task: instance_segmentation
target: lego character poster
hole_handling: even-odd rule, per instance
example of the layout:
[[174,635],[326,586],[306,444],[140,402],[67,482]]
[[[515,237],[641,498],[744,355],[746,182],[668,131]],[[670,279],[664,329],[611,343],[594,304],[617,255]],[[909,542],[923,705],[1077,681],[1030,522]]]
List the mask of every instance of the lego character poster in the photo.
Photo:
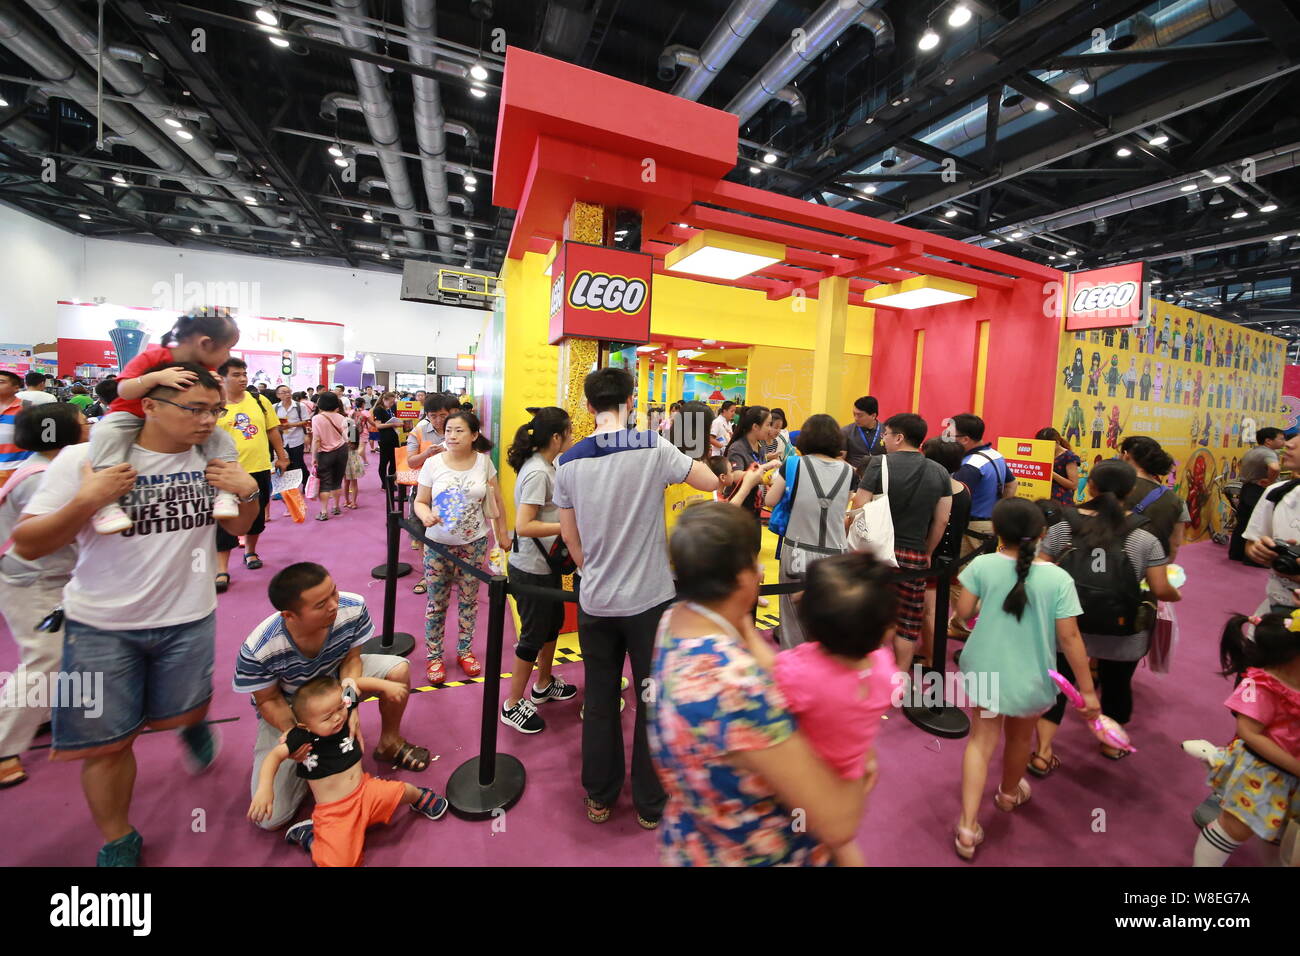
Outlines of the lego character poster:
[[1221,531],[1228,516],[1222,493],[1224,484],[1235,479],[1240,460],[1253,443],[1255,430],[1266,425],[1290,428],[1300,410],[1300,399],[1287,404],[1283,399],[1284,340],[1152,298],[1146,328],[1104,328],[1061,332],[1053,424],[1081,458],[1078,501],[1086,500],[1086,475],[1098,462],[1117,456],[1119,443],[1129,435],[1147,435],[1159,441],[1176,461],[1169,483],[1187,502],[1192,519],[1186,538],[1196,540]]

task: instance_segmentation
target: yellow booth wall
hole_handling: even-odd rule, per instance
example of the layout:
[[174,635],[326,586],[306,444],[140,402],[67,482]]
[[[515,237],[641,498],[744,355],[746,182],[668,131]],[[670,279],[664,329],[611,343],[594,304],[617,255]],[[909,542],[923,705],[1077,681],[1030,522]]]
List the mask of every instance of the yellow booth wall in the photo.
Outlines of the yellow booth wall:
[[[1152,298],[1149,312],[1154,318],[1150,329],[1106,329],[1061,333],[1053,424],[1082,459],[1080,487],[1075,501],[1085,500],[1086,473],[1097,461],[1117,457],[1120,441],[1133,434],[1155,438],[1176,461],[1170,484],[1187,501],[1191,520],[1186,539],[1190,541],[1221,531],[1228,511],[1221,492],[1224,482],[1236,478],[1241,456],[1253,445],[1255,429],[1267,426],[1287,427],[1280,406],[1285,350],[1283,340]],[[1178,355],[1174,354],[1174,336],[1178,336]],[[1225,347],[1231,337],[1231,356]]]
[[[782,409],[787,414],[787,428],[796,431],[813,411],[809,406],[813,377],[813,354],[810,350],[765,346],[755,346],[749,350],[746,404]],[[871,356],[867,355],[845,354],[839,358],[841,369],[841,395],[836,407],[828,411],[843,425],[852,422],[852,404],[859,397],[870,393]]]

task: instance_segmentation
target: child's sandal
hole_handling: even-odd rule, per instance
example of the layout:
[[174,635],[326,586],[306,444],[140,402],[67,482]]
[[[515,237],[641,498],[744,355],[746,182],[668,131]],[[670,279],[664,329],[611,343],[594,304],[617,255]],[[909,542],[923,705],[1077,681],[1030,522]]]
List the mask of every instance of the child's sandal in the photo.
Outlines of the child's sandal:
[[959,856],[967,861],[973,859],[976,849],[984,840],[984,832],[981,826],[977,824],[972,828],[965,828],[958,824],[955,830],[954,848]]
[[1019,782],[1016,794],[1007,794],[1001,791],[1000,786],[994,798],[994,802],[998,809],[1004,812],[1011,812],[1028,801],[1031,795],[1031,789],[1027,781],[1022,778]]

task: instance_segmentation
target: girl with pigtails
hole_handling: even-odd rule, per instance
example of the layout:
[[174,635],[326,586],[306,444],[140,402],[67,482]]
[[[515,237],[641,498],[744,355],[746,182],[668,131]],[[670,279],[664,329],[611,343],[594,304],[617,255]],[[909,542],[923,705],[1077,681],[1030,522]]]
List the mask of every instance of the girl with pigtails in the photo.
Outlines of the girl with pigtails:
[[971,860],[985,835],[977,820],[990,765],[999,740],[1004,740],[1002,769],[993,803],[1002,812],[1011,812],[1030,799],[1030,787],[1022,775],[1029,760],[1033,733],[1039,716],[1053,706],[1058,689],[1047,671],[1056,667],[1058,647],[1074,667],[1086,705],[1081,714],[1089,720],[1101,709],[1088,674],[1087,658],[1075,619],[1082,611],[1071,576],[1055,565],[1034,560],[1046,526],[1042,510],[1027,500],[1011,498],[998,502],[991,517],[998,542],[997,552],[976,556],[958,577],[964,589],[957,603],[957,615],[962,621],[980,615],[960,658],[964,693],[972,709],[971,731],[963,758],[961,815],[956,827],[955,850],[962,859]]
[[[195,363],[214,371],[225,363],[239,337],[238,327],[230,315],[204,310],[178,317],[174,326],[164,336],[160,345],[147,347],[128,362],[117,381],[118,396],[111,404],[107,414],[96,423],[91,433],[89,458],[92,468],[97,471],[126,463],[144,422],[143,399],[159,388],[167,388],[168,392],[156,400],[167,402],[196,383],[195,373],[179,367],[163,368],[170,363]],[[99,534],[116,534],[131,527],[131,520],[119,504],[115,502],[101,508],[92,518],[92,526]],[[206,460],[218,459],[238,463],[238,453],[228,431],[215,426],[201,448]],[[218,491],[215,495],[213,517],[217,519],[238,517],[239,505],[236,496],[229,492]]]

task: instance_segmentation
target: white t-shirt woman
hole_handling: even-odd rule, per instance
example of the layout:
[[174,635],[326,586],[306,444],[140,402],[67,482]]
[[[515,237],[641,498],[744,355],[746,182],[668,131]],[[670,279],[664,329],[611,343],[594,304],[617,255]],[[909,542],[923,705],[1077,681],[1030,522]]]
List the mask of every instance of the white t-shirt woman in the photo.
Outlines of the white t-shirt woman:
[[444,454],[428,459],[421,468],[418,480],[419,485],[430,489],[431,509],[443,520],[425,530],[428,539],[446,545],[464,545],[484,538],[488,532],[488,523],[483,510],[483,503],[489,491],[489,482],[498,474],[489,455],[477,452],[469,469],[459,471],[451,466],[451,458]]

